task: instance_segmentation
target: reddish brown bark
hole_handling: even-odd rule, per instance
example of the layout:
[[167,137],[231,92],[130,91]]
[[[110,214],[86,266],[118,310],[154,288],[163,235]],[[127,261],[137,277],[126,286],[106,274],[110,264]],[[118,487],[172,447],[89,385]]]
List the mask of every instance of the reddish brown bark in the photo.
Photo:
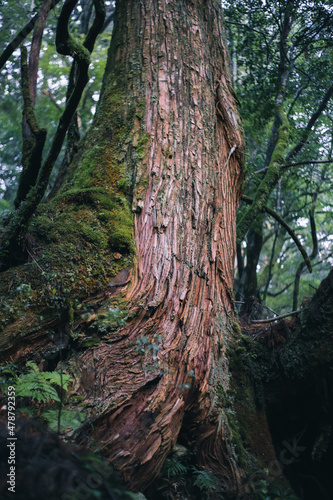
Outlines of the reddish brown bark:
[[[165,2],[154,0],[118,2],[111,48],[96,118],[56,197],[40,207],[29,229],[30,263],[2,272],[0,284],[2,307],[0,314],[2,360],[10,359],[20,366],[28,359],[36,361],[42,369],[55,369],[61,356],[73,380],[69,395],[84,398],[69,398],[68,407],[82,410],[84,420],[89,419],[77,438],[88,445],[95,438],[110,461],[119,469],[132,489],[145,489],[156,477],[168,453],[179,437],[198,453],[198,463],[216,472],[221,481],[221,490],[231,497],[254,492],[252,468],[258,481],[271,472],[283,484],[267,421],[263,389],[268,377],[282,385],[299,373],[308,376],[332,361],[332,276],[323,282],[300,324],[245,331],[246,338],[235,332],[232,289],[236,208],[241,192],[243,149],[241,129],[231,86],[219,2],[179,0]],[[134,216],[135,259],[131,240],[132,228],[129,200]],[[249,478],[244,487],[240,483],[247,472]]]
[[37,76],[39,64],[40,51],[43,34],[47,19],[49,13],[53,6],[53,0],[46,0],[43,4],[40,11],[35,27],[32,40],[30,53],[29,60],[29,80],[31,100],[35,105],[36,95]]
[[[53,7],[54,3],[52,0],[45,0],[38,14],[32,39],[29,57],[29,85],[30,95],[33,106],[35,105],[36,97],[37,78],[38,72],[40,52],[43,34],[47,19],[50,11]],[[23,138],[29,138],[32,136],[32,132],[27,122],[25,114],[23,115],[22,128]]]
[[[198,445],[202,451],[202,463],[225,475],[226,480],[237,486],[239,476],[217,399],[216,382],[228,388],[228,365],[225,352],[232,330],[234,311],[232,297],[233,266],[235,250],[235,221],[243,170],[243,140],[235,99],[231,90],[227,51],[224,39],[220,7],[214,0],[187,2],[161,2],[150,0],[145,2],[129,1],[118,6],[108,76],[104,83],[104,92],[96,124],[104,120],[120,74],[127,84],[128,101],[139,107],[144,102],[144,116],[135,115],[132,142],[128,142],[123,156],[129,156],[139,147],[142,134],[149,140],[143,161],[130,161],[134,179],[133,205],[136,252],[137,257],[133,277],[125,298],[130,301],[129,310],[138,313],[117,335],[108,335],[112,344],[104,342],[80,356],[74,371],[81,370],[84,376],[76,390],[87,396],[87,371],[95,389],[91,391],[91,402],[98,399],[101,411],[97,411],[92,437],[104,440],[104,451],[134,489],[148,485],[155,477],[167,454],[175,443],[185,416],[196,428]],[[156,338],[160,337],[156,363],[149,355],[141,357],[136,342],[146,336],[150,345],[158,344]],[[143,361],[156,367],[143,371]]]

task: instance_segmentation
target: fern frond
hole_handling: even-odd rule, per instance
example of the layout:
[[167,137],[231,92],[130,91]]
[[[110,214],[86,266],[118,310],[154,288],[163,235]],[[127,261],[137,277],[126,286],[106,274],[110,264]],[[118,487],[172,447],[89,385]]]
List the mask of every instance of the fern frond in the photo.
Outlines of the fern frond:
[[187,472],[187,468],[185,465],[175,458],[169,458],[165,460],[163,468],[166,470],[168,478],[184,474]]
[[60,398],[56,390],[42,375],[42,373],[33,371],[19,377],[18,381],[16,384],[16,392],[17,396],[24,397],[29,397],[43,403],[52,399],[56,401],[60,402]]
[[202,469],[198,469],[194,467],[192,467],[195,477],[194,486],[196,486],[203,492],[211,493],[215,493],[221,491],[220,483],[216,475],[211,471]]
[[70,375],[62,374],[62,375],[58,372],[40,372],[35,362],[28,361],[26,365],[29,369],[27,373],[21,375],[15,384],[17,396],[25,397],[29,397],[43,403],[52,400],[59,402],[61,401],[54,385],[66,390],[71,379]]
[[[60,431],[63,431],[67,429],[71,429],[76,430],[82,425],[83,421],[81,417],[80,413],[70,410],[61,410],[60,427]],[[48,426],[51,430],[58,431],[58,424],[59,408],[54,410],[47,410],[40,415],[46,420]]]

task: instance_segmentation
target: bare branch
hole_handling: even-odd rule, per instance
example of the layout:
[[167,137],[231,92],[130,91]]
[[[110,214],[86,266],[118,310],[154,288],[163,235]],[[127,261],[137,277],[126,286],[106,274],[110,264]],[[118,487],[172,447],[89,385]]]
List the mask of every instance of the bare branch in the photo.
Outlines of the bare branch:
[[[313,160],[309,161],[303,161],[286,164],[280,166],[280,169],[286,169],[292,167],[301,165],[314,164],[318,164],[333,163],[333,160]],[[254,172],[254,174],[258,174],[263,173],[266,171],[267,171],[268,167],[267,167],[265,168],[264,168]]]
[[290,288],[290,286],[293,284],[291,283],[288,284],[281,290],[275,293],[271,293],[273,292],[268,291],[267,295],[271,297],[276,297],[280,295]]
[[273,322],[284,318],[297,315],[301,313],[301,310],[297,310],[289,313],[284,314],[273,318],[258,320],[252,320],[251,322],[255,324],[260,324]]
[[[13,53],[31,32],[32,31],[39,16],[38,12],[24,27],[7,46],[3,52],[0,57],[0,70],[3,67]],[[51,8],[52,9],[58,4],[60,0],[53,0]]]
[[[262,206],[263,211],[264,211],[270,215],[282,225],[287,231],[295,243],[302,255],[309,272],[313,272],[312,271],[310,260],[306,252],[299,239],[293,230],[276,212],[265,205]],[[243,195],[241,199],[247,203],[251,205],[254,201],[253,199],[245,195]]]

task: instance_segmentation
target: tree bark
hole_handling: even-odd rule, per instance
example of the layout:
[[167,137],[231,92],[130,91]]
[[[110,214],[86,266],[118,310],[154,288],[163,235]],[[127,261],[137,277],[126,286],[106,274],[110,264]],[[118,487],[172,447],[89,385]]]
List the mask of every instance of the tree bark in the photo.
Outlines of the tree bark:
[[[137,489],[149,484],[157,474],[166,456],[176,441],[185,417],[194,426],[202,463],[221,474],[221,466],[227,473],[224,477],[234,490],[240,482],[240,469],[226,436],[229,431],[217,402],[217,381],[226,391],[229,384],[226,348],[233,334],[234,307],[232,291],[236,211],[241,192],[244,147],[241,126],[231,85],[228,56],[222,23],[222,13],[217,1],[168,3],[149,0],[145,2],[119,2],[115,18],[115,27],[97,116],[83,146],[80,157],[73,163],[64,185],[50,207],[40,209],[40,215],[55,207],[53,223],[43,230],[48,239],[54,241],[57,229],[65,242],[71,231],[57,225],[59,210],[63,212],[85,200],[87,223],[94,227],[96,211],[89,208],[89,199],[110,222],[101,231],[110,232],[108,243],[117,258],[110,274],[118,273],[111,281],[107,271],[88,285],[91,295],[101,287],[110,299],[101,306],[104,312],[121,297],[126,325],[118,330],[104,322],[105,335],[96,347],[85,350],[67,364],[76,381],[73,392],[84,395],[93,408],[90,417],[95,421],[91,437],[104,439],[107,456],[121,472],[131,487]],[[75,255],[66,255],[67,262],[51,262],[51,251],[35,259],[41,268],[52,266],[54,274],[65,277],[70,267],[79,273]],[[63,309],[83,298],[81,286],[83,279],[82,272],[62,303]],[[18,323],[7,326],[3,341],[13,354]],[[100,317],[89,322],[89,332],[102,332]],[[34,238],[41,239],[41,216],[34,224]],[[131,227],[135,244],[135,263],[130,267],[133,250]],[[30,281],[34,290],[38,281],[31,270]],[[78,245],[87,243],[81,232]],[[102,206],[95,200],[97,195],[103,198]],[[94,381],[92,392],[88,386],[92,376]],[[103,257],[97,251],[93,260]],[[134,215],[132,223],[128,202]],[[13,271],[9,270],[6,275],[11,279]],[[39,320],[30,318],[31,325]]]
[[[104,440],[110,460],[122,473],[132,488],[138,489],[150,483],[177,439],[185,417],[196,424],[196,439],[201,450],[201,462],[214,470],[226,469],[229,482],[236,486],[240,479],[239,467],[232,460],[233,453],[225,438],[227,431],[217,404],[216,379],[227,389],[228,383],[225,349],[232,334],[233,305],[232,298],[233,265],[235,250],[235,220],[243,167],[243,139],[235,102],[231,89],[228,61],[219,7],[214,1],[167,4],[148,0],[144,3],[128,2],[118,5],[103,94],[94,128],[102,135],[106,126],[110,138],[124,127],[127,133],[121,150],[125,159],[124,176],[132,179],[132,204],[136,258],[131,283],[125,295],[129,314],[137,314],[120,332],[108,336],[113,345],[103,342],[80,357],[78,363],[81,372],[93,363],[97,387],[90,399],[98,398],[106,409],[98,412],[92,438]],[[120,117],[109,120],[115,106],[121,107]],[[145,351],[140,353],[141,342]]]

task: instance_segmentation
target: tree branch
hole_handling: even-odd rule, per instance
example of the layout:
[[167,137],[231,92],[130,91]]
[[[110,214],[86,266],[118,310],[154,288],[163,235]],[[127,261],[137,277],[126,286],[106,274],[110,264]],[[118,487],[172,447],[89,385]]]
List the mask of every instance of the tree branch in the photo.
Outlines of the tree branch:
[[293,316],[297,315],[301,313],[301,310],[297,310],[289,313],[284,314],[273,318],[258,320],[252,320],[251,323],[257,324],[261,324],[265,323],[274,322],[274,321],[282,319],[286,317]]
[[[57,177],[49,194],[49,198],[54,197],[61,185],[71,162],[76,154],[78,145],[80,139],[80,135],[77,117],[77,113],[75,112],[71,121],[67,134],[67,143],[64,157],[59,169]],[[90,29],[86,26],[83,27],[89,31],[83,43],[83,46],[88,49],[91,54],[97,36],[101,31],[105,16],[105,12],[104,1],[95,2],[97,6],[96,13],[93,23]],[[75,86],[78,76],[78,66],[75,59],[71,67],[66,96],[67,101],[68,100]],[[81,106],[83,110],[85,100]],[[91,14],[87,13],[90,20]],[[83,34],[87,34],[86,30]]]
[[262,31],[256,29],[243,23],[239,22],[229,21],[225,20],[225,23],[228,24],[236,25],[244,27],[263,36],[265,41],[266,49],[266,63],[268,63],[269,59],[269,53],[270,49],[269,44],[267,40],[266,34]]
[[[65,55],[70,55],[76,60],[79,70],[78,80],[63,112],[48,155],[44,163],[40,169],[36,183],[30,190],[26,198],[21,204],[19,208],[11,219],[2,236],[1,249],[2,267],[7,268],[22,258],[23,250],[23,242],[27,229],[28,223],[40,202],[45,192],[52,169],[61,149],[66,133],[73,115],[78,105],[84,89],[88,80],[88,69],[90,61],[90,53],[88,49],[84,47],[69,33],[68,25],[71,14],[78,0],[66,0],[58,20],[56,36],[56,44],[58,52]],[[101,0],[94,0],[96,11],[104,4]]]
[[272,297],[276,297],[280,295],[290,288],[290,286],[293,284],[291,283],[288,284],[281,290],[275,293],[273,293],[269,291],[267,293],[268,296]]
[[[30,33],[32,31],[39,16],[38,12],[24,27],[7,46],[3,52],[0,57],[0,70],[2,68],[16,49],[25,39]],[[58,4],[60,0],[53,0],[51,8],[52,9]]]
[[[314,160],[310,161],[303,161],[286,164],[280,166],[280,169],[286,169],[292,167],[301,165],[314,164],[318,164],[333,163],[333,160]],[[254,172],[254,174],[258,174],[263,173],[267,171],[268,167],[266,167],[264,168]]]
[[104,32],[110,23],[113,21],[114,17],[114,11],[106,18],[102,28],[102,32]]
[[44,30],[49,13],[52,8],[53,4],[52,0],[45,0],[40,9],[36,23],[32,39],[30,52],[29,57],[29,82],[31,98],[34,105],[36,98],[37,76],[38,72],[40,51],[42,40]]
[[277,107],[277,112],[280,116],[281,124],[278,131],[278,139],[271,158],[265,177],[261,182],[256,192],[254,199],[251,201],[252,205],[242,218],[237,228],[237,242],[241,243],[247,231],[252,223],[259,213],[266,210],[265,205],[272,189],[278,180],[280,175],[280,166],[283,162],[285,150],[287,146],[289,134],[289,123],[286,115],[283,109],[283,104],[279,103]]
[[310,118],[308,123],[304,130],[300,140],[296,146],[289,152],[286,158],[287,162],[296,156],[301,150],[306,143],[311,133],[312,128],[315,124],[318,119],[327,106],[327,105],[333,94],[333,83],[327,91],[324,96],[320,104],[317,109]]
[[[309,259],[312,260],[315,258],[318,252],[318,241],[317,237],[315,221],[314,216],[314,211],[316,200],[316,196],[313,203],[313,208],[309,212],[311,230],[311,234],[313,245],[313,249]],[[294,284],[293,299],[293,309],[297,308],[299,289],[300,280],[304,267],[305,267],[304,262],[301,262],[298,267],[296,272]]]
[[[265,205],[263,205],[262,210],[272,216],[279,224],[283,226],[292,238],[303,257],[305,264],[310,272],[312,272],[312,268],[311,265],[310,260],[305,250],[297,236],[293,230],[276,212]],[[254,200],[244,194],[241,199],[245,202],[249,204],[253,204]]]
[[51,101],[55,106],[58,110],[60,110],[62,109],[60,105],[58,104],[54,95],[50,91],[46,89],[42,89],[42,93],[50,98]]
[[23,115],[31,132],[30,137],[23,136],[22,162],[23,168],[20,178],[16,196],[14,203],[16,209],[26,197],[31,187],[35,185],[42,162],[42,155],[45,143],[47,133],[46,129],[40,127],[37,121],[33,103],[29,86],[29,80],[27,58],[27,49],[23,46],[21,49],[21,82],[23,101]]

